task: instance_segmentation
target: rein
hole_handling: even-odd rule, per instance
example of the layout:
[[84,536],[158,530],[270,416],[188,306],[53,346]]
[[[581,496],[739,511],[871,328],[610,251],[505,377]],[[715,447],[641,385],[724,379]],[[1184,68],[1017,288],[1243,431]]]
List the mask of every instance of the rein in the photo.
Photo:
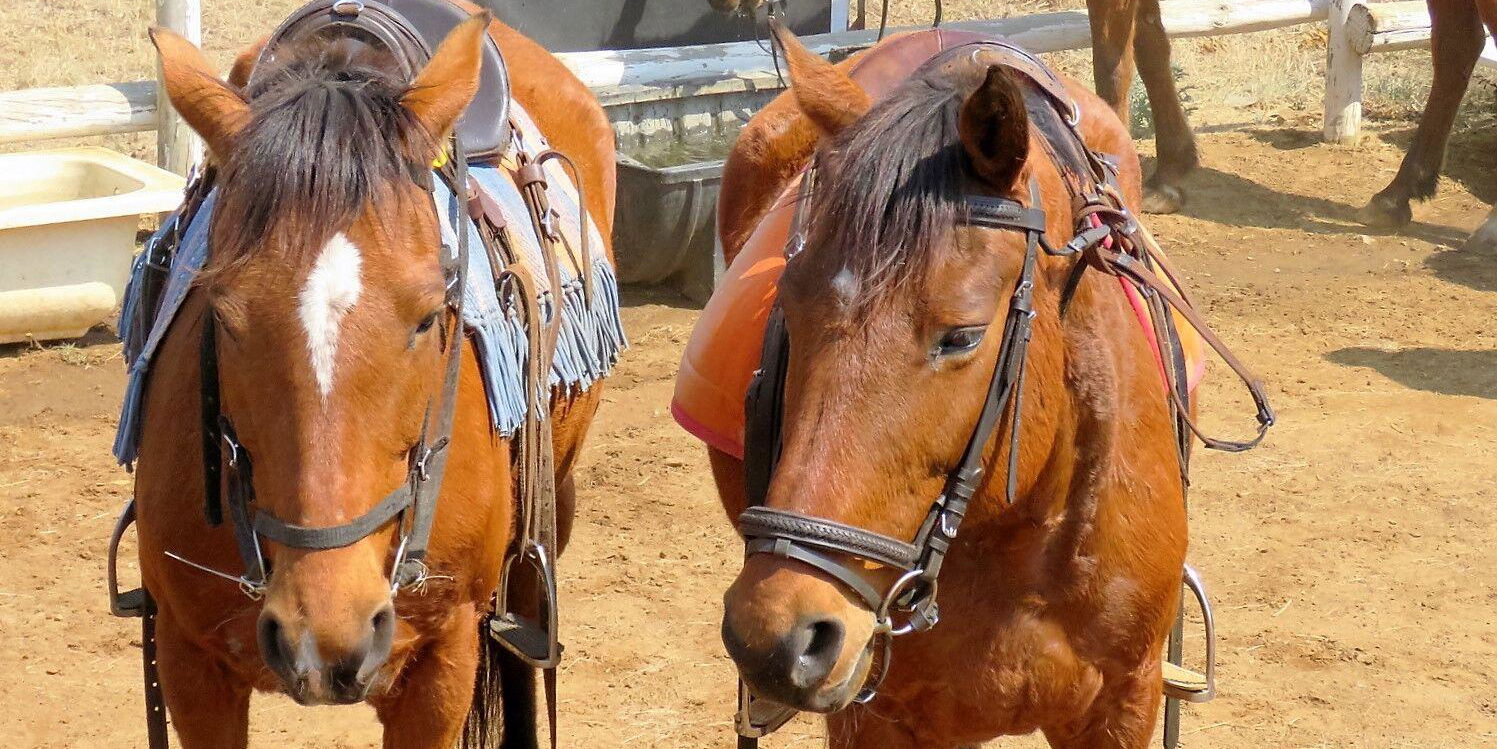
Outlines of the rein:
[[[1182,478],[1188,467],[1189,433],[1199,437],[1207,448],[1239,453],[1260,443],[1275,418],[1260,381],[1212,332],[1178,282],[1154,239],[1127,210],[1116,185],[1116,169],[1109,160],[1087,147],[1079,131],[1080,113],[1050,70],[1026,52],[1006,43],[988,40],[952,49],[952,56],[970,47],[973,61],[1005,65],[1033,80],[1057,107],[1095,185],[1076,212],[1077,233],[1058,250],[1045,240],[1046,223],[1037,182],[1030,177],[1028,206],[1009,198],[964,194],[967,213],[959,220],[964,225],[1026,233],[1026,250],[1006,316],[999,352],[983,407],[966,446],[913,539],[907,541],[824,518],[764,506],[778,457],[789,341],[781,309],[776,304],[768,320],[760,363],[747,393],[744,466],[749,507],[737,519],[747,555],[768,554],[805,563],[835,580],[875,614],[874,641],[881,653],[879,669],[853,700],[857,705],[871,702],[888,671],[894,638],[931,629],[939,622],[938,575],[973,498],[986,483],[984,457],[1004,412],[1009,413],[1009,451],[1003,496],[1008,506],[1016,502],[1025,366],[1032,331],[1034,278],[1040,250],[1053,257],[1078,258],[1062,295],[1061,317],[1087,268],[1127,279],[1149,304],[1174,421]],[[1206,436],[1191,419],[1180,344],[1169,310],[1178,310],[1245,384],[1256,406],[1257,434],[1242,442]],[[739,749],[755,749],[758,740],[794,717],[797,709],[755,696],[740,679],[737,725]],[[805,244],[801,211],[814,187],[815,164],[805,174],[786,252],[788,262]],[[887,590],[879,591],[858,571],[866,561],[902,573]]]

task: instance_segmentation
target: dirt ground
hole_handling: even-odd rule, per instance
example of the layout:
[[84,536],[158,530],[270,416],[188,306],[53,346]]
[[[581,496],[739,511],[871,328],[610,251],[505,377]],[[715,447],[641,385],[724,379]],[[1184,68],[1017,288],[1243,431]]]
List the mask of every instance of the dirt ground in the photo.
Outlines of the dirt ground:
[[[1369,235],[1351,222],[1352,211],[1391,176],[1409,133],[1399,130],[1354,149],[1322,145],[1311,122],[1203,135],[1203,160],[1186,213],[1149,222],[1189,277],[1218,329],[1268,381],[1282,421],[1261,449],[1241,456],[1197,452],[1191,556],[1211,584],[1220,631],[1220,697],[1184,711],[1187,747],[1477,747],[1497,744],[1497,555],[1489,541],[1497,516],[1497,261],[1454,250],[1497,195],[1497,138],[1459,136],[1439,198],[1416,209],[1417,223],[1403,235]],[[561,678],[563,745],[574,747],[722,747],[731,742],[732,674],[717,637],[720,595],[737,568],[739,547],[715,501],[703,452],[667,415],[675,364],[698,311],[665,291],[628,290],[625,318],[633,343],[613,378],[580,473],[581,520],[562,567],[567,655]],[[118,345],[105,330],[77,345],[0,348],[0,705],[0,733],[15,747],[138,747],[144,743],[136,623],[109,618],[102,587],[106,538],[131,483],[108,455],[124,375]],[[253,746],[350,747],[377,744],[378,728],[365,708],[300,708],[279,696],[258,696],[254,708]],[[1216,367],[1204,398],[1209,424],[1246,428],[1249,412],[1224,368]],[[803,719],[769,741],[770,748],[820,746],[820,725]],[[1030,737],[997,744],[1039,746]]]

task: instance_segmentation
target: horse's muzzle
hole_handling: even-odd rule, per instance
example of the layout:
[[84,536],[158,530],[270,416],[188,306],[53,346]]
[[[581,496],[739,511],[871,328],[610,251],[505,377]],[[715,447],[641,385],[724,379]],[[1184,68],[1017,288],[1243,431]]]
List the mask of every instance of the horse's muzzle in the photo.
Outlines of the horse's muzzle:
[[380,670],[390,655],[396,622],[393,606],[385,604],[370,618],[364,636],[350,648],[345,648],[335,656],[325,656],[329,649],[317,641],[310,629],[302,628],[295,632],[270,609],[263,610],[258,623],[258,642],[264,662],[280,679],[288,695],[301,705],[336,704],[353,704],[364,700],[378,679]]
[[806,711],[829,712],[840,709],[850,702],[858,686],[854,683],[832,683],[832,674],[842,655],[846,639],[845,628],[839,619],[827,617],[798,622],[768,650],[751,647],[736,635],[725,619],[722,633],[724,642],[743,679],[757,695]]
[[873,615],[846,596],[840,587],[795,563],[768,555],[755,555],[746,560],[744,569],[726,595],[721,637],[743,680],[754,694],[801,710],[827,713],[843,708],[856,697],[870,669],[869,645],[873,640]]

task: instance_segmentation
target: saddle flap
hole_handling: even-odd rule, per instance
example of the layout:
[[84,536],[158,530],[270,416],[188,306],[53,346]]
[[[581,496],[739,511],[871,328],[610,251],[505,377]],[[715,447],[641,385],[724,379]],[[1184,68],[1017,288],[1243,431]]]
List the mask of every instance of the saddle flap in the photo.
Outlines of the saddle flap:
[[[448,33],[471,15],[449,0],[315,0],[290,15],[270,37],[256,64],[256,76],[275,56],[276,50],[285,43],[315,36],[340,36],[385,48],[395,57],[406,80],[410,81],[429,60],[433,50]],[[470,160],[486,160],[502,154],[508,147],[512,134],[509,116],[510,88],[506,63],[498,46],[490,36],[483,41],[479,90],[456,125],[455,132]]]

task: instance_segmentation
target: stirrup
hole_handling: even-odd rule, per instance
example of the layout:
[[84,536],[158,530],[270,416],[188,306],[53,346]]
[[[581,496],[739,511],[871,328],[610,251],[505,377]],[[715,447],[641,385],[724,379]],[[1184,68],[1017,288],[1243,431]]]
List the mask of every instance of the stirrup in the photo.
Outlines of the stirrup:
[[107,587],[111,614],[117,617],[128,618],[138,618],[146,615],[148,606],[146,593],[143,587],[121,592],[119,588],[117,563],[119,545],[129,527],[135,522],[136,516],[135,500],[132,498],[125,504],[110,538],[107,560]]
[[1215,646],[1214,619],[1203,581],[1198,572],[1188,564],[1184,566],[1183,583],[1194,596],[1201,610],[1205,632],[1205,650],[1206,668],[1203,674],[1167,660],[1163,663],[1163,691],[1167,697],[1193,703],[1203,703],[1211,700],[1215,695]]
[[[489,634],[504,648],[534,667],[544,669],[555,668],[560,661],[562,650],[558,635],[558,609],[555,571],[548,553],[544,547],[532,541],[526,541],[520,551],[506,560],[496,598],[495,610],[489,621]],[[528,569],[534,576],[538,597],[538,618],[532,619],[521,615],[513,610],[509,598],[513,574],[520,568]]]
[[799,711],[793,708],[774,701],[754,696],[740,679],[738,684],[739,704],[735,725],[738,735],[744,738],[755,739],[764,737],[777,730],[793,718]]

